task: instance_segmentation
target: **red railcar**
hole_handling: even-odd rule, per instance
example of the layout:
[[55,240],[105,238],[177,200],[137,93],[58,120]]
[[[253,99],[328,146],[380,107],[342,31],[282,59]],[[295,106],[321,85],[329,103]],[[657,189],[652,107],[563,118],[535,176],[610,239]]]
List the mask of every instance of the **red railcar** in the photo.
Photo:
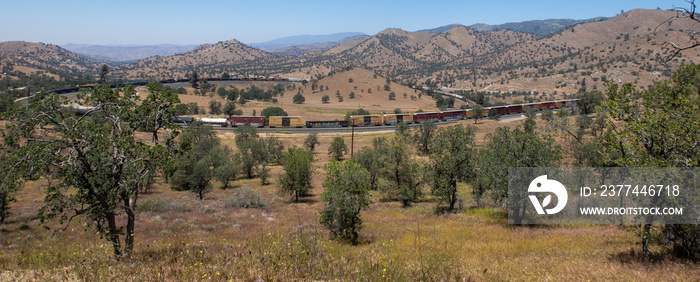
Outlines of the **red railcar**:
[[231,116],[228,118],[228,122],[230,126],[235,127],[241,125],[246,125],[256,127],[264,127],[265,123],[265,117],[263,116]]
[[552,109],[556,108],[556,103],[552,101],[550,102],[543,102],[539,103],[538,110]]
[[508,114],[512,114],[521,113],[523,112],[523,106],[521,105],[509,105],[511,106],[507,106],[507,110]]
[[441,120],[443,115],[439,112],[424,112],[422,113],[414,113],[413,116],[413,122],[418,123],[426,121],[430,121],[437,122]]
[[443,121],[444,120],[467,119],[467,111],[463,109],[462,110],[458,110],[444,111],[441,112]]
[[494,110],[500,115],[507,115],[508,113],[508,107],[506,106],[494,106],[489,108],[489,112],[494,111]]

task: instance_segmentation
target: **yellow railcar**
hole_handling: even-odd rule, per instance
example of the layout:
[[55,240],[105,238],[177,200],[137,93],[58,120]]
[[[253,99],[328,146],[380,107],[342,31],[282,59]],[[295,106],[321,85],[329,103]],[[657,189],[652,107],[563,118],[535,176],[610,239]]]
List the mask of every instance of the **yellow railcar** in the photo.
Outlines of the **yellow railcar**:
[[304,126],[304,122],[302,117],[298,116],[272,116],[270,117],[269,118],[269,125],[271,128],[278,127],[296,127],[300,128]]
[[403,113],[405,114],[387,114],[383,115],[383,120],[384,124],[388,125],[392,125],[397,124],[403,122],[409,123],[413,123],[413,114]]
[[359,115],[355,116],[351,116],[351,125],[354,126],[364,126],[381,125],[384,123],[383,120],[383,116],[381,115]]

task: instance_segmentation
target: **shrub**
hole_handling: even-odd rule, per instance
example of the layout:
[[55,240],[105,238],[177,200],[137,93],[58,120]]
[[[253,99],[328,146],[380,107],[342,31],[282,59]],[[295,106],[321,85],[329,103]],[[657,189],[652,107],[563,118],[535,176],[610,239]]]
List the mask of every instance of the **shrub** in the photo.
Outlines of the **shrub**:
[[249,187],[245,186],[237,190],[231,197],[223,199],[224,207],[229,208],[254,208],[258,209],[263,208],[268,205],[262,198]]
[[168,210],[172,212],[188,212],[192,211],[192,208],[188,205],[184,203],[175,201],[168,204],[167,209]]
[[143,200],[138,203],[136,207],[136,211],[139,212],[147,212],[160,213],[164,212],[168,210],[168,203],[166,200],[158,198],[153,198],[155,199],[149,199]]
[[301,93],[297,93],[293,98],[293,103],[297,104],[301,104],[305,102],[305,98]]

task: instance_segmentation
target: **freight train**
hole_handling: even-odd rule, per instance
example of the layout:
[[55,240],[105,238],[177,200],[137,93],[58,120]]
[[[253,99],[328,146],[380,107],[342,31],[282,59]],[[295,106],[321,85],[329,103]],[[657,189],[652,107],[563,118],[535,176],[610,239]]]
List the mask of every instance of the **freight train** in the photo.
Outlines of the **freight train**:
[[[299,128],[303,127],[314,128],[346,127],[351,126],[355,127],[372,126],[393,125],[404,122],[407,123],[419,123],[429,121],[435,122],[475,118],[473,109],[459,109],[454,110],[430,112],[388,114],[356,115],[351,116],[349,121],[340,120],[330,121],[304,121],[303,117],[299,116],[271,116],[268,120],[268,126],[271,128]],[[487,117],[491,113],[496,113],[500,115],[508,115],[522,113],[529,109],[536,111],[550,110],[564,108],[570,108],[576,105],[580,99],[551,101],[513,105],[496,106],[484,108],[482,118]],[[198,120],[211,125],[230,126],[235,127],[241,125],[247,125],[257,127],[265,127],[265,117],[261,116],[232,116],[227,119],[219,118],[203,118]],[[180,119],[187,117],[177,117]],[[192,117],[188,120],[194,120]]]
[[[291,127],[324,128],[333,127],[394,125],[400,123],[419,123],[427,121],[434,122],[474,118],[474,113],[472,109],[458,109],[445,111],[410,113],[363,115],[350,116],[350,121],[304,121],[303,117],[271,116],[268,120],[267,125],[272,128],[279,127]],[[496,113],[500,115],[508,115],[522,113],[529,109],[537,111],[574,107],[580,99],[565,100],[549,101],[523,104],[496,106],[484,108],[483,117],[488,117],[489,113]],[[174,122],[185,124],[198,120],[211,125],[236,127],[242,125],[257,127],[266,127],[266,118],[262,116],[231,116],[227,118],[198,118],[181,116],[172,118]],[[247,77],[215,78],[205,78],[201,80],[214,81],[290,81],[295,82],[299,79],[277,78],[271,78],[259,76],[249,76]],[[97,84],[91,84],[67,88],[55,89],[47,91],[62,94],[76,92],[83,88],[95,88]],[[126,85],[141,86],[145,85],[150,81],[136,81],[123,84],[113,84],[108,86],[112,88],[120,88]],[[166,79],[158,82],[165,84],[174,83],[189,82],[189,79]],[[89,113],[89,107],[74,108],[77,115],[83,115]]]

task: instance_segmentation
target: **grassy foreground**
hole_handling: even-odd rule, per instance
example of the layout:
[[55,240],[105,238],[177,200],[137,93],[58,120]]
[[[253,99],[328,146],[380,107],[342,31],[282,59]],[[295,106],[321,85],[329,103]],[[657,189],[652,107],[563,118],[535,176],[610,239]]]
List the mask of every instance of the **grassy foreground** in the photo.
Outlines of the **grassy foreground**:
[[[43,202],[45,181],[30,182],[18,194],[6,224],[0,226],[0,281],[55,280],[182,281],[205,280],[227,281],[332,280],[368,281],[395,280],[540,280],[697,280],[700,275],[700,264],[658,256],[651,264],[639,261],[640,240],[632,226],[554,226],[520,227],[510,226],[501,210],[475,208],[467,186],[459,186],[464,208],[460,213],[437,215],[431,198],[405,209],[395,202],[381,202],[381,195],[374,195],[370,209],[361,213],[366,227],[360,232],[362,243],[356,246],[334,240],[319,223],[321,183],[326,173],[321,169],[328,160],[326,153],[331,136],[321,136],[321,147],[317,149],[316,174],[313,179],[312,196],[291,204],[291,197],[278,197],[275,184],[262,186],[258,178],[233,181],[233,188],[221,190],[218,185],[201,201],[191,192],[174,192],[164,183],[157,184],[150,193],[139,196],[134,252],[129,259],[116,260],[110,245],[81,219],[74,220],[65,231],[53,231],[62,226],[57,222],[49,223],[50,231],[40,225],[36,215]],[[245,189],[255,191],[267,205],[263,208],[240,208],[238,192]],[[284,136],[285,147],[302,142],[304,136]],[[367,145],[375,135],[367,134],[357,138],[356,144]],[[274,182],[282,170],[272,166],[270,179]],[[231,133],[224,133],[222,143],[233,143]],[[652,252],[661,252],[660,247],[654,243]]]
[[[236,189],[212,191],[202,203],[188,192],[172,192],[163,184],[141,198],[141,211],[138,216],[135,252],[130,259],[114,260],[110,246],[82,222],[75,222],[64,232],[51,233],[38,226],[32,210],[41,202],[39,186],[23,190],[15,214],[9,224],[2,226],[0,253],[1,280],[179,280],[289,280],[293,279],[312,280],[522,280],[693,280],[700,276],[700,267],[696,264],[680,261],[659,261],[649,264],[640,263],[635,252],[639,239],[631,231],[615,226],[572,226],[514,227],[507,224],[502,212],[489,209],[467,209],[460,214],[435,215],[433,203],[422,203],[403,210],[398,203],[376,203],[364,214],[365,229],[361,233],[364,241],[359,247],[332,240],[317,222],[321,205],[314,196],[305,203],[292,204],[273,195],[274,186],[255,187],[271,204],[262,209],[240,209],[228,207],[227,200]],[[239,184],[252,186],[258,182],[243,180]]]

